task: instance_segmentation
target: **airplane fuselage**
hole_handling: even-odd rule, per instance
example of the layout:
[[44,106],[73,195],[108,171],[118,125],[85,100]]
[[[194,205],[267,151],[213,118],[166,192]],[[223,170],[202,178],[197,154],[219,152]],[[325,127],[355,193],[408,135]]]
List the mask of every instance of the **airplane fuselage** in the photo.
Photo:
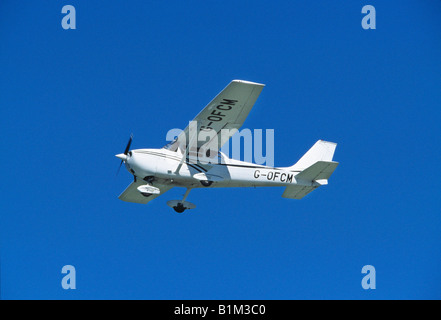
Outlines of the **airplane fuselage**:
[[311,187],[312,183],[307,181],[296,180],[295,176],[298,172],[281,168],[277,168],[259,165],[247,162],[231,159],[221,153],[221,160],[214,163],[206,164],[202,164],[195,161],[183,161],[178,173],[176,170],[181,162],[183,155],[180,153],[164,149],[140,149],[132,150],[127,158],[126,165],[127,170],[139,179],[143,179],[147,180],[150,177],[159,182],[179,186],[190,188],[203,187],[201,181],[208,180],[214,181],[209,187],[247,187],[270,186],[286,186],[298,184]]

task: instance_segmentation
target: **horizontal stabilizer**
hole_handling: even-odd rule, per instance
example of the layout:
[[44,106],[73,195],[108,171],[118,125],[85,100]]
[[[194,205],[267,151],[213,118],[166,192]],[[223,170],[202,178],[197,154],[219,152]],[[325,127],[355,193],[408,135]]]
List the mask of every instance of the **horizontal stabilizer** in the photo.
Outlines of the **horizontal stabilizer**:
[[282,197],[286,198],[297,199],[301,199],[309,193],[318,187],[319,186],[310,186],[292,185],[294,186],[289,186],[287,187],[282,195]]
[[298,179],[306,181],[325,180],[329,179],[329,178],[334,171],[338,165],[338,162],[328,161],[318,161],[306,169],[302,171],[294,177],[298,180]]
[[297,199],[301,199],[309,193],[315,189],[322,185],[326,185],[330,176],[334,171],[338,165],[338,162],[328,161],[317,161],[317,162],[301,172],[294,177],[298,183],[302,181],[312,184],[309,186],[305,186],[300,184],[296,185],[288,186],[282,195],[282,197],[286,198]]

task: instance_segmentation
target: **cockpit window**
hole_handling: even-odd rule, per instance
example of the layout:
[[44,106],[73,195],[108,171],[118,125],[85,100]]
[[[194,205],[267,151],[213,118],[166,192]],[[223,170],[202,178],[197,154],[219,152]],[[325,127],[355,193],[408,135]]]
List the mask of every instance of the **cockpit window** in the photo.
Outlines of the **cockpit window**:
[[[208,161],[212,163],[216,163],[216,153],[212,156],[211,157],[212,151],[211,153],[209,148],[206,154],[201,156],[198,152],[200,151],[199,148],[197,153],[195,150],[194,154],[190,151],[190,155],[193,155],[194,157],[198,157],[199,156],[203,157],[205,161]],[[162,148],[168,150],[175,152],[178,150],[179,145],[178,138],[177,138],[167,144]],[[217,163],[225,163],[224,155],[221,151],[217,151]]]

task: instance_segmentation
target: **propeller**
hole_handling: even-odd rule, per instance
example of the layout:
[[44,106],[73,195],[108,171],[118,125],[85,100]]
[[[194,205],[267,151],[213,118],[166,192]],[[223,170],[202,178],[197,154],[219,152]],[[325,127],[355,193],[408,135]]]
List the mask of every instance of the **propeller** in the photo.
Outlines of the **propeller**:
[[122,159],[121,160],[117,173],[118,176],[118,174],[123,163],[123,162],[127,160],[127,156],[129,152],[130,148],[133,138],[133,134],[131,134],[128,142],[126,146],[125,150],[123,154],[117,154],[116,157],[120,159]]

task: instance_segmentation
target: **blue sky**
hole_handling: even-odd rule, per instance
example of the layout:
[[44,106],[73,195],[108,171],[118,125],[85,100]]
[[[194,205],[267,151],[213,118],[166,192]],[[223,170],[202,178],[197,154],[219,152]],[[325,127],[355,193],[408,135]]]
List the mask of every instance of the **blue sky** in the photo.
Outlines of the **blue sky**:
[[[2,134],[1,239],[1,298],[9,299],[441,299],[441,225],[439,187],[441,92],[441,1],[275,1],[19,1],[5,0],[0,3],[0,118]],[[168,129],[184,127],[231,79],[242,79],[266,84],[244,127],[275,130],[275,166],[291,166],[319,138],[339,143],[334,159],[340,163],[329,184],[300,200],[282,199],[283,188],[239,189],[193,189],[188,199],[198,207],[181,216],[165,205],[167,200],[180,198],[186,190],[174,189],[146,206],[122,202],[116,198],[133,179],[125,169],[115,178],[119,160],[113,156],[123,151],[129,135],[134,132],[133,148],[162,148]],[[376,7],[377,30],[363,30],[361,8],[368,3]],[[61,268],[69,264],[76,267],[77,290],[63,290]],[[77,30],[63,30],[61,8],[68,3],[75,6]],[[376,268],[376,290],[361,289],[362,267],[369,264]]]

